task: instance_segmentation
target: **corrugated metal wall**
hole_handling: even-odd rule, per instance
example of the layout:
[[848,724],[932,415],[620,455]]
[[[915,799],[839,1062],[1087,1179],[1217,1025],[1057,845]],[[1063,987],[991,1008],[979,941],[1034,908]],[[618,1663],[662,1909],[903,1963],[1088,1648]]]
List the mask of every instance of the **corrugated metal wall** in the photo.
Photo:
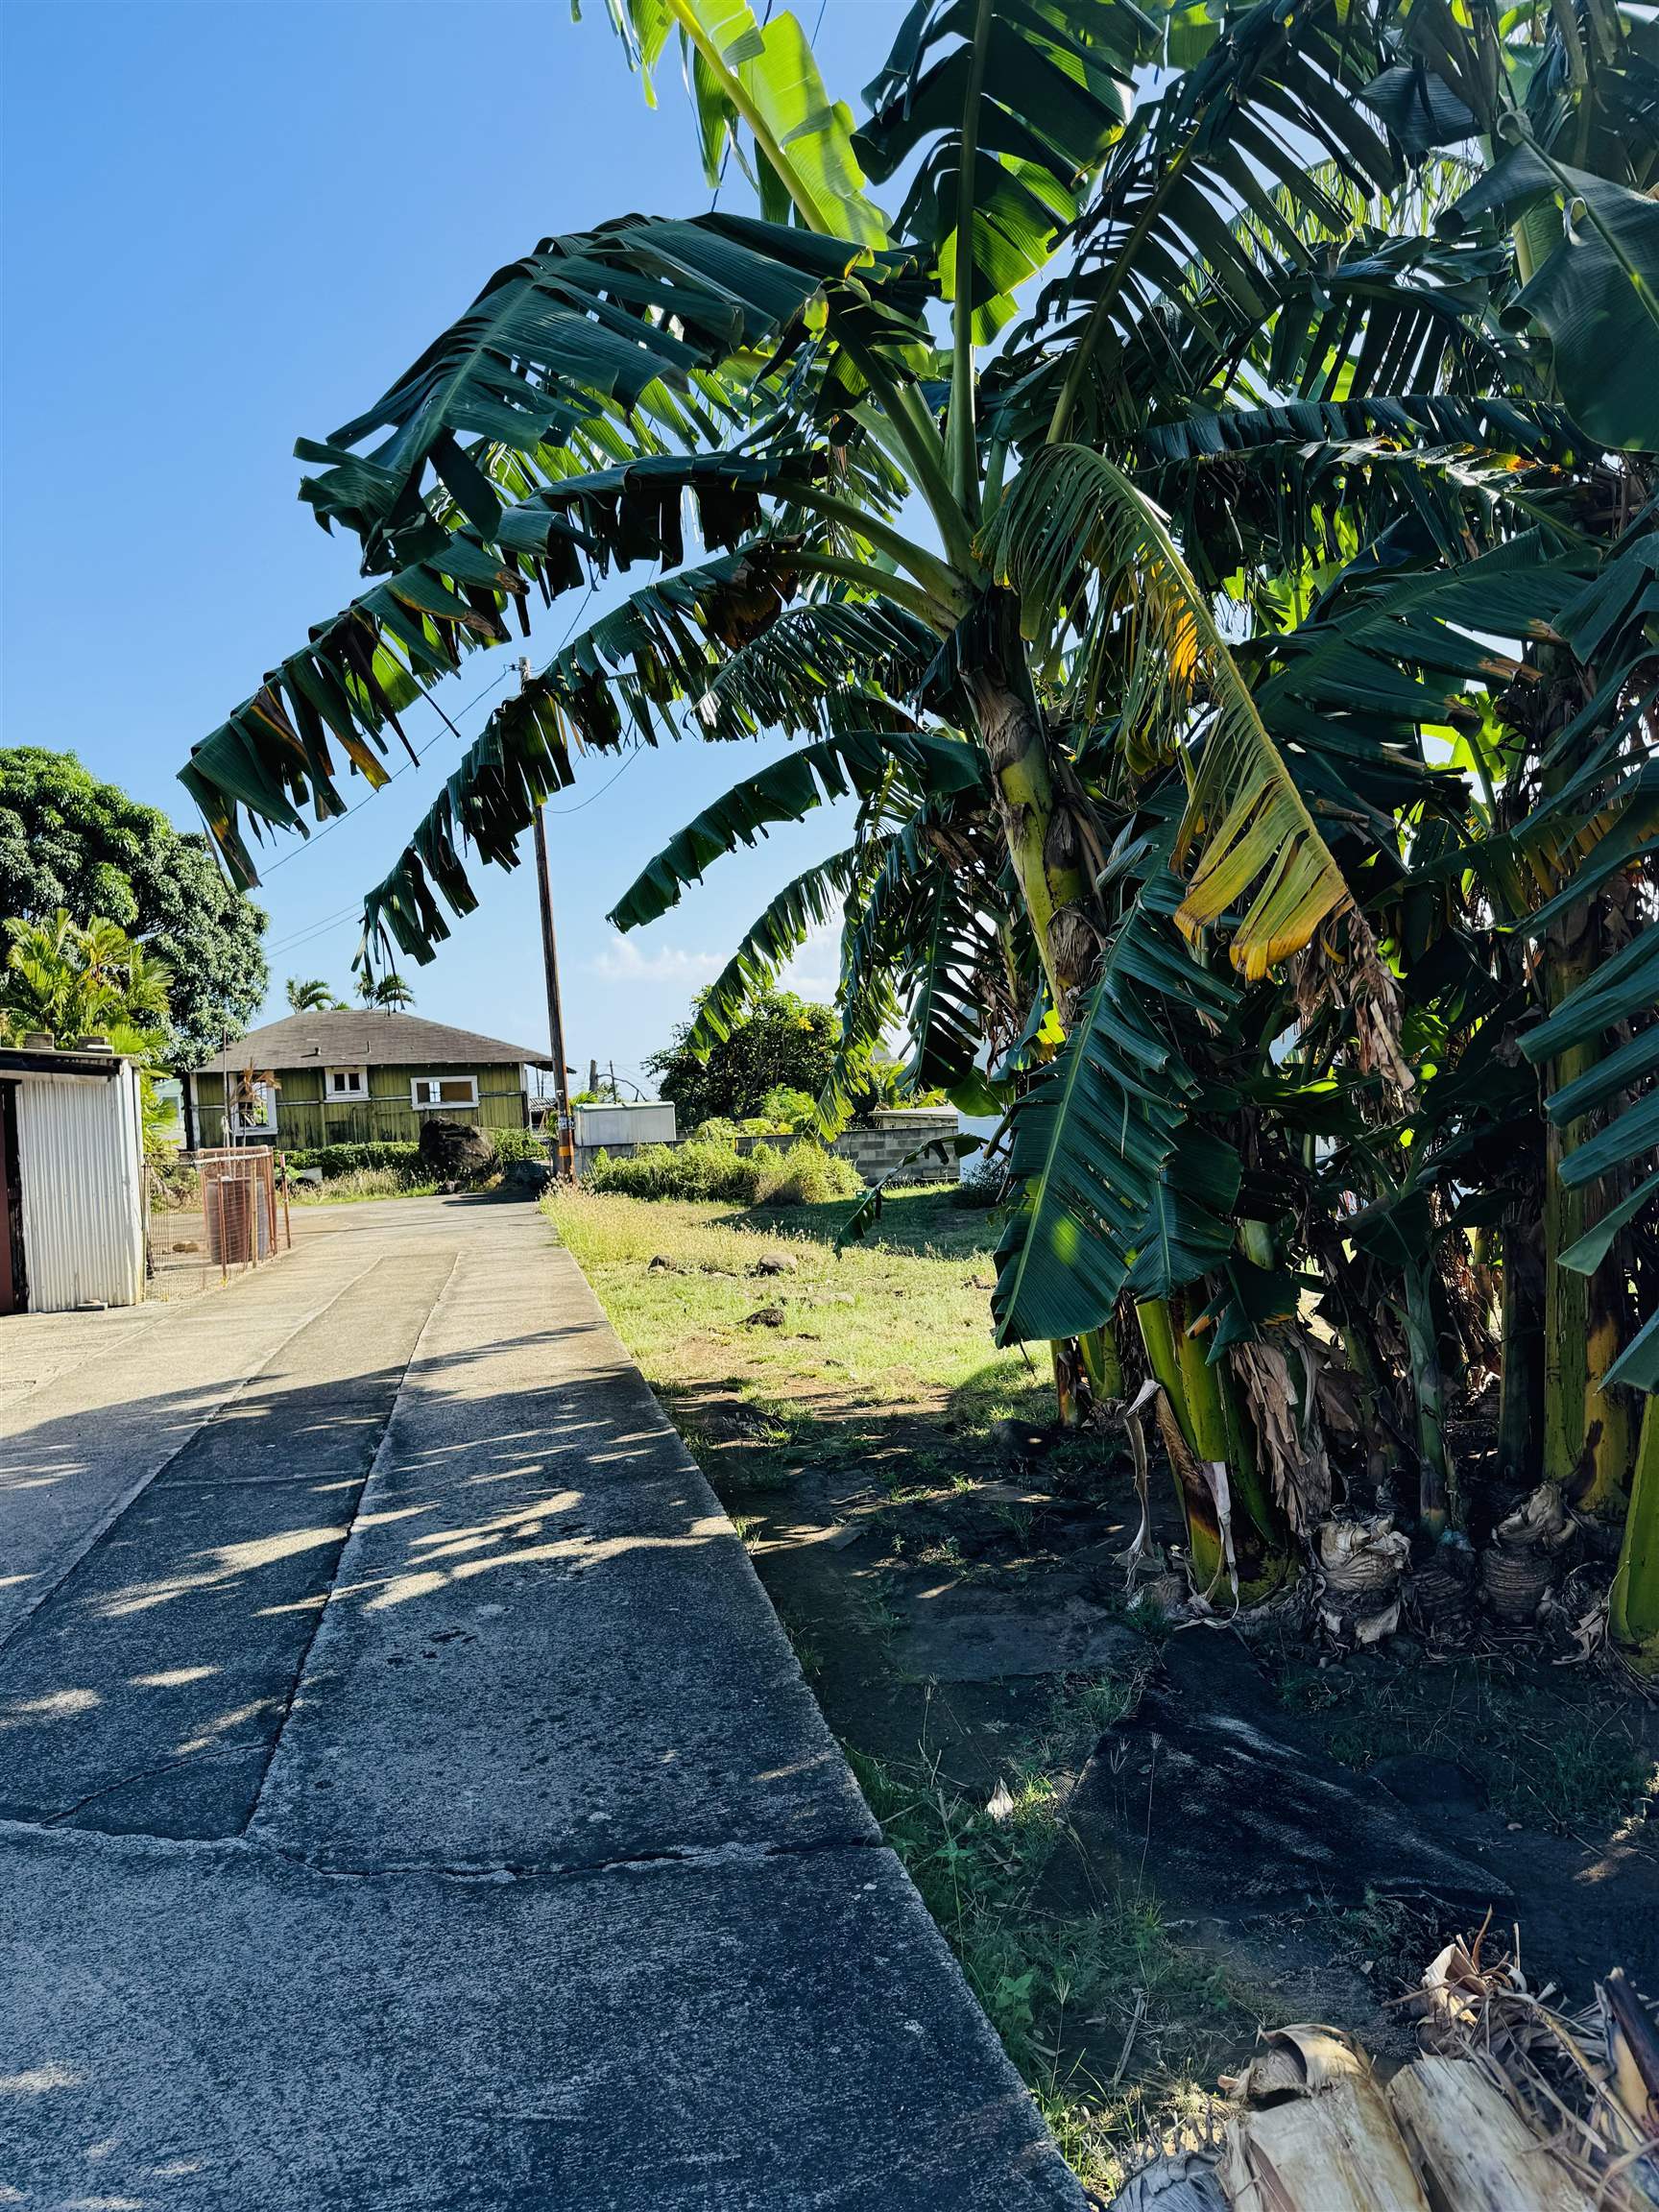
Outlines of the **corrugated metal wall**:
[[142,1142],[137,1076],[129,1065],[109,1076],[27,1075],[17,1083],[18,1145],[29,1310],[33,1311],[63,1310],[92,1303],[126,1306],[140,1302],[144,1281]]

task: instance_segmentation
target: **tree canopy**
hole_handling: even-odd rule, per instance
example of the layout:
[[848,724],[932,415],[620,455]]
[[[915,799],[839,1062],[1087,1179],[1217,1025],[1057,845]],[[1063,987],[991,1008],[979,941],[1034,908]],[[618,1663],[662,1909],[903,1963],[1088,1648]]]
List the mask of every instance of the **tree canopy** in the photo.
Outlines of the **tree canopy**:
[[687,1132],[710,1118],[740,1119],[758,1114],[767,1094],[782,1088],[818,1096],[829,1077],[835,1058],[838,1025],[833,1010],[786,991],[771,990],[757,994],[703,1058],[692,1042],[697,1020],[680,1025],[669,1046],[647,1059],[644,1066],[659,1078],[661,1096],[675,1103],[678,1123]]
[[731,155],[756,189],[759,215],[630,216],[537,242],[358,417],[300,448],[317,518],[358,535],[367,583],[195,747],[182,775],[239,879],[252,879],[252,839],[341,810],[340,758],[376,784],[407,707],[543,601],[643,563],[653,571],[500,704],[365,905],[365,950],[427,961],[586,751],[782,732],[802,742],[708,803],[622,892],[613,920],[647,926],[728,854],[831,800],[854,800],[850,836],[778,892],[743,936],[677,1050],[706,1067],[815,926],[842,936],[830,1115],[901,1021],[914,1045],[905,1079],[1010,1115],[1010,1218],[992,1304],[998,1339],[1048,1339],[1063,1407],[1150,1367],[1198,1588],[1273,1589],[1333,1503],[1334,1438],[1373,1437],[1426,1545],[1466,1518],[1445,1402],[1500,1363],[1500,1465],[1627,1524],[1614,1634],[1659,1661],[1659,1243],[1652,1235],[1659,1105],[1659,36],[1645,12],[1589,0],[1452,11],[1439,0],[1214,0],[1180,9],[1077,0],[917,0],[855,118],[825,89],[799,22],[730,0],[615,0],[630,62],[649,74],[679,46],[711,185]]
[[187,1066],[219,1049],[223,1028],[239,1035],[263,1000],[269,975],[260,943],[267,917],[247,896],[229,887],[204,836],[177,830],[165,814],[95,777],[71,754],[33,747],[0,748],[0,916],[45,924],[61,908],[83,926],[102,916],[133,938],[168,971],[167,1021],[171,1050]]

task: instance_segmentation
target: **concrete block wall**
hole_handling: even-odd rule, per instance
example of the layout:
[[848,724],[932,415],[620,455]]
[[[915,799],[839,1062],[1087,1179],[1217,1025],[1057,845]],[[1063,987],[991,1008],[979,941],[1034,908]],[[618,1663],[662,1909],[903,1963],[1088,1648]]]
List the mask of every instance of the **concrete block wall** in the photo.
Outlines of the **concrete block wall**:
[[[873,1184],[900,1166],[909,1153],[928,1142],[953,1139],[961,1125],[955,1108],[890,1109],[852,1123],[830,1148],[852,1161],[866,1182]],[[931,1154],[912,1163],[896,1179],[902,1182],[953,1182],[959,1179],[959,1164],[952,1153],[942,1160]],[[574,1152],[578,1179],[586,1174],[602,1148],[613,1158],[631,1158],[639,1146],[623,1141],[605,1147],[577,1145]],[[764,1141],[784,1147],[793,1140],[786,1138],[760,1139],[744,1136],[736,1139],[737,1150],[746,1153]]]
[[[882,1110],[854,1123],[834,1141],[831,1149],[852,1161],[867,1183],[876,1183],[902,1165],[910,1153],[928,1142],[953,1139],[959,1128],[959,1116],[953,1107]],[[896,1180],[902,1182],[953,1182],[959,1179],[959,1164],[952,1153],[942,1159],[929,1153],[902,1169]]]

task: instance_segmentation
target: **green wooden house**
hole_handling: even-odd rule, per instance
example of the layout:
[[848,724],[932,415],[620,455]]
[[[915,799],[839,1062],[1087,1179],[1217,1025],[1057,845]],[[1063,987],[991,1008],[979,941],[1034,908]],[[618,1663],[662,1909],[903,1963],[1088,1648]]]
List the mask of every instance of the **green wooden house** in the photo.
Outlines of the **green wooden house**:
[[526,1069],[552,1067],[546,1053],[397,1011],[345,1008],[298,1013],[251,1032],[184,1078],[186,1142],[198,1148],[225,1143],[228,1095],[230,1141],[264,1142],[287,1151],[351,1142],[417,1142],[423,1119],[436,1114],[493,1131],[529,1125]]

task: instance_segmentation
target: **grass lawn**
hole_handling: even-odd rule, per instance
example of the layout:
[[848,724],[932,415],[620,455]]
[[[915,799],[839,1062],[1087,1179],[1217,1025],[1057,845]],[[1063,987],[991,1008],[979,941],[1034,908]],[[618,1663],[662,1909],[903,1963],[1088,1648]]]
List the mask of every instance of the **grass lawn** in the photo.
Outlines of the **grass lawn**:
[[[1460,1923],[1373,1894],[1252,1915],[1248,1866],[1217,1862],[1200,1898],[1170,1888],[1129,1833],[1097,1857],[1071,1792],[1086,1761],[1159,1665],[1159,1631],[1123,1614],[1123,1554],[1136,1511],[1117,1422],[1058,1439],[1048,1370],[992,1344],[989,1301],[998,1223],[934,1188],[896,1192],[865,1243],[834,1251],[851,1204],[767,1211],[573,1192],[545,1202],[617,1331],[726,1503],[870,1803],[1080,2176],[1110,2195],[1134,2147],[1203,2127],[1216,2075],[1248,2055],[1258,2024],[1330,2017],[1397,2056],[1410,2032],[1394,2002]],[[1522,1641],[1440,1656],[1408,1635],[1334,1664],[1289,1614],[1255,1623],[1240,1664],[1266,1670],[1287,1736],[1342,1769],[1437,1759],[1479,1792],[1466,1835],[1513,1891],[1532,1971],[1584,1984],[1622,1959],[1639,1979],[1659,1957],[1659,1844],[1649,1819],[1659,1713],[1590,1669],[1562,1668]],[[1080,1616],[1116,1638],[1081,1666],[1055,1637]],[[1178,1534],[1172,1483],[1161,1465],[1152,1479],[1155,1532]]]
[[[833,1238],[854,1208],[849,1203],[742,1214],[725,1205],[574,1194],[549,1201],[554,1219],[632,1355],[712,1479],[755,1489],[791,1481],[805,1467],[861,1461],[913,1481],[948,1472],[961,1446],[981,1442],[1000,1418],[1045,1423],[1053,1415],[1052,1382],[1020,1353],[993,1348],[989,1309],[997,1229],[987,1213],[956,1207],[947,1190],[913,1189],[888,1196],[877,1238],[836,1254]],[[769,1254],[792,1264],[775,1276],[756,1272]]]

